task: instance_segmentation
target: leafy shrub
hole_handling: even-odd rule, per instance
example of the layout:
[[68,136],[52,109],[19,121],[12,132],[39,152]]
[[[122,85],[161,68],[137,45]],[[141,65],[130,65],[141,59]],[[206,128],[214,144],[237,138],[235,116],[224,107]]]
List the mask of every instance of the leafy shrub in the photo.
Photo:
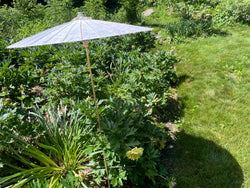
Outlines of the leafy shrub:
[[219,0],[168,0],[166,3],[169,5],[171,5],[175,7],[177,6],[178,8],[179,4],[192,5],[197,7],[202,5],[205,6],[209,6],[214,7],[221,1]]
[[1,121],[0,119],[1,126],[0,130],[4,129],[8,132],[12,132],[14,131],[17,135],[30,136],[32,137],[36,129],[29,121],[27,121],[29,109],[31,108],[33,104],[37,103],[38,96],[37,96],[32,92],[32,88],[40,83],[40,73],[42,72],[41,65],[30,64],[33,63],[21,55],[21,51],[14,51],[6,50],[5,47],[9,44],[9,40],[0,40],[0,49],[1,53],[0,62],[1,67],[0,69],[1,107]]
[[100,19],[104,20],[106,18],[106,14],[107,14],[104,4],[106,2],[102,0],[87,0],[83,3],[85,3],[84,8],[84,15],[85,13],[87,17],[88,16],[94,19]]
[[237,22],[245,24],[249,24],[250,22],[250,3],[246,1],[238,0],[237,2],[233,1],[224,1],[215,8],[216,9],[211,10],[211,12],[214,16],[213,17],[214,22],[218,24],[232,24]]
[[[8,153],[19,147],[24,149],[22,151],[29,153],[34,150],[40,154],[55,162],[48,154],[55,151],[35,144],[37,150],[32,147],[24,148],[23,147],[31,143],[18,139],[24,136],[31,139],[36,139],[40,134],[39,143],[52,147],[58,150],[55,143],[49,135],[43,137],[46,133],[42,127],[29,120],[30,117],[29,112],[34,104],[39,104],[42,108],[46,109],[46,102],[58,103],[61,99],[72,108],[79,109],[87,125],[91,125],[95,129],[96,118],[94,114],[94,101],[87,96],[92,96],[88,71],[85,63],[86,61],[81,44],[66,44],[62,45],[29,48],[25,50],[3,50],[4,54],[2,63],[8,60],[8,64],[6,64],[6,70],[2,68],[1,87],[7,87],[7,90],[2,91],[3,102],[4,104],[1,118],[5,128],[4,132],[1,136],[3,141],[2,147],[10,146],[9,150],[3,149]],[[175,80],[175,73],[172,66],[177,62],[175,56],[165,52],[159,52],[152,54],[145,52],[150,49],[153,43],[144,46],[142,41],[154,41],[146,34],[139,34],[135,36],[128,36],[121,38],[108,39],[100,41],[95,41],[90,44],[90,54],[97,91],[98,99],[105,99],[104,102],[99,101],[99,110],[108,116],[112,117],[111,113],[113,108],[107,99],[110,95],[116,98],[121,98],[125,101],[141,102],[145,109],[139,113],[141,119],[145,115],[144,123],[148,130],[148,135],[144,138],[151,142],[150,138],[151,130],[158,130],[151,122],[145,123],[152,113],[152,109],[167,101],[165,94]],[[107,156],[111,183],[115,186],[121,186],[126,178],[128,174],[132,174],[134,164],[130,161],[121,157],[123,154],[113,147],[113,141],[109,140],[111,136],[107,133],[105,143],[109,143],[105,149]],[[159,172],[158,170],[159,150],[149,144],[144,145],[143,136],[139,140],[145,148],[142,162],[138,161],[135,179],[129,175],[130,181],[135,184],[141,180],[148,179],[147,181],[157,181]],[[93,158],[92,168],[94,169],[91,175],[88,175],[89,180],[85,184],[97,182],[102,184],[105,173],[103,162],[100,158]],[[137,115],[131,110],[138,107],[129,107],[119,102],[119,111],[127,110],[131,111],[121,118],[129,118],[135,123],[127,125],[130,127],[138,122]],[[18,134],[11,139],[18,140],[17,145],[5,143],[12,136],[5,133],[13,131]],[[40,86],[44,88],[41,95],[33,94],[29,92],[34,86]],[[66,170],[60,168],[59,171],[64,173],[57,180],[66,178]],[[9,105],[6,104],[6,97],[16,102]],[[140,173],[147,168],[147,175],[141,177]],[[10,77],[13,80],[6,80],[7,76],[13,74],[16,76]],[[42,174],[34,177],[34,179],[43,179]],[[142,134],[142,130],[134,133],[134,138],[138,133]],[[7,86],[15,82],[15,87]],[[128,168],[124,168],[121,164],[127,164]],[[166,140],[158,137],[156,133],[154,135],[161,140]],[[81,100],[76,103],[71,102],[77,100]],[[56,156],[56,163],[60,161]],[[133,46],[130,44],[138,44],[138,46]],[[19,97],[25,97],[20,101]],[[23,122],[21,127],[19,122]],[[17,62],[23,62],[18,65]],[[52,180],[48,180],[50,184]],[[19,117],[24,112],[23,116]],[[29,174],[27,171],[27,178]]]
[[20,14],[16,9],[11,9],[6,6],[2,6],[0,10],[0,29],[1,33],[0,38],[13,37],[16,35],[16,31],[19,26],[21,25],[20,20],[21,15]]
[[120,59],[117,60],[115,67],[111,70],[111,74],[114,75],[111,79],[111,84],[107,85],[106,87],[109,94],[118,98],[125,98],[130,100],[143,98],[148,99],[148,95],[152,93],[156,94],[156,98],[158,97],[164,104],[164,93],[167,93],[169,88],[172,86],[176,79],[174,69],[173,71],[173,66],[177,61],[175,57],[165,52],[158,52],[154,54],[143,53],[139,53],[136,51],[132,53],[124,53],[120,55]]
[[[121,100],[111,100],[108,107],[105,111],[105,116],[102,116],[102,124],[105,134],[107,138],[110,143],[112,149],[119,158],[120,160],[120,166],[125,170],[128,175],[128,180],[132,182],[133,186],[135,184],[142,186],[148,185],[148,183],[158,184],[160,186],[158,179],[159,176],[166,176],[163,171],[159,171],[159,165],[160,150],[164,148],[164,144],[166,143],[169,138],[167,133],[163,131],[152,123],[152,120],[147,112],[148,108],[142,103],[141,104],[131,103],[127,103]],[[133,161],[126,156],[126,153],[130,150],[136,147],[143,148],[143,153],[141,157],[135,161]],[[167,182],[162,186],[166,186]]]
[[154,7],[164,3],[166,3],[166,1],[162,0],[147,0],[143,2],[146,6],[154,6]]
[[126,0],[120,0],[126,12],[126,21],[130,23],[136,23],[138,20],[138,8],[139,0],[130,0],[124,1]]
[[38,16],[43,12],[43,8],[44,8],[42,5],[37,3],[37,0],[14,0],[13,4],[15,9],[19,10],[22,13],[20,14],[27,15],[29,17]]
[[250,19],[249,14],[250,16],[250,5],[248,1],[242,0],[233,1],[231,0],[224,0],[220,1],[218,0],[212,1],[200,0],[198,1],[188,0],[186,1],[171,1],[172,3],[172,7],[179,12],[181,17],[188,19],[192,18],[194,13],[199,12],[203,14],[210,14],[214,23],[219,25],[224,24],[232,24],[238,22],[245,24],[248,24]]
[[[50,57],[50,61],[54,61],[55,65],[50,67],[46,77],[46,87],[44,94],[48,97],[54,100],[69,96],[76,96],[81,99],[84,99],[92,95],[89,75],[87,66],[85,53],[82,53],[83,49],[81,44],[64,44],[66,45],[57,46],[53,53],[56,53]],[[134,36],[117,37],[112,39],[97,40],[90,43],[89,51],[91,63],[93,64],[92,70],[94,75],[94,79],[96,86],[97,95],[99,99],[106,98],[115,90],[111,87],[113,81],[112,74],[119,74],[113,72],[119,69],[119,66],[116,66],[116,63],[130,56],[129,51],[145,51],[151,48],[155,41],[147,34],[138,34]],[[132,59],[126,64],[135,64]],[[147,58],[147,64],[150,61],[145,53],[145,61]],[[138,59],[143,57],[138,57],[138,52],[134,55]],[[109,88],[113,91],[108,91],[107,88]],[[163,61],[163,57],[158,59]],[[142,58],[140,62],[143,63]],[[174,62],[174,56],[173,59],[173,64]],[[142,44],[146,43],[146,45]],[[170,60],[171,64],[172,60]],[[137,65],[139,65],[138,61]]]
[[46,0],[47,3],[46,7],[46,11],[44,11],[44,17],[43,21],[49,20],[53,20],[53,23],[56,24],[61,24],[67,21],[69,21],[73,18],[75,17],[76,13],[75,9],[72,9],[73,5],[73,1],[71,0],[62,0],[64,1],[58,0]]

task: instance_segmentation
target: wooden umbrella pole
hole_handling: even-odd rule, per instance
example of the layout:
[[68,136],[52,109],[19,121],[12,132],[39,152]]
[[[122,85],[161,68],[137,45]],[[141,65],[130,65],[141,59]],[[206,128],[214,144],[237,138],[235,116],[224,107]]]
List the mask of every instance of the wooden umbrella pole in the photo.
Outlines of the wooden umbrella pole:
[[[99,128],[100,136],[101,141],[103,141],[101,129],[100,119],[98,109],[96,98],[95,90],[94,87],[94,83],[92,73],[91,66],[89,58],[88,47],[88,42],[86,41],[82,41],[83,43],[83,45],[86,50],[87,59],[88,65],[89,70],[91,79],[92,90],[93,92],[94,100],[96,111],[97,118],[98,120],[98,124]],[[109,175],[107,165],[105,154],[103,153],[104,162],[105,166],[106,174],[107,174],[108,188],[110,188]]]

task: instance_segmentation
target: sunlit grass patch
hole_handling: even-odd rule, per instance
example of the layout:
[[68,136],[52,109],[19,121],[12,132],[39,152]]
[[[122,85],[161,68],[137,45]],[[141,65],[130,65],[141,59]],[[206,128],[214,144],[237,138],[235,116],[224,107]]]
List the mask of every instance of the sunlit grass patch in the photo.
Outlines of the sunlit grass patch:
[[[190,78],[180,84],[178,91],[179,97],[184,99],[185,107],[183,121],[183,129],[187,135],[183,136],[177,144],[176,163],[177,168],[176,173],[177,184],[180,187],[190,186],[195,187],[218,187],[222,186],[227,187],[241,187],[249,187],[250,183],[250,176],[249,172],[250,166],[249,158],[250,148],[249,142],[250,118],[250,109],[249,105],[250,93],[250,58],[249,54],[250,48],[250,27],[237,25],[231,28],[227,28],[227,35],[208,38],[206,39],[199,39],[188,44],[183,44],[176,46],[177,51],[183,58],[182,63],[177,65],[177,73],[181,76],[185,75]],[[212,147],[210,143],[204,145],[197,143],[196,137],[209,143],[213,141]],[[192,155],[185,154],[186,148],[190,148]],[[197,156],[203,156],[204,157],[197,160]],[[193,147],[191,149],[190,143]],[[213,150],[218,147],[219,149]]]

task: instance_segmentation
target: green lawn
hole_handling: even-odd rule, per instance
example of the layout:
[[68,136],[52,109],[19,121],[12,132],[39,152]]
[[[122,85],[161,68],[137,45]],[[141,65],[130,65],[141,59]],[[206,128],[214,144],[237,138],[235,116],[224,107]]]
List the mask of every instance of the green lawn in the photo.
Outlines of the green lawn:
[[[183,105],[183,117],[182,130],[179,134],[175,150],[174,163],[174,175],[176,179],[177,187],[250,187],[250,27],[238,25],[237,26],[224,28],[227,34],[222,36],[218,36],[205,39],[195,40],[187,44],[176,45],[177,54],[182,57],[182,62],[177,65],[177,71],[180,81],[178,88],[179,103]],[[159,48],[164,49],[164,45]]]

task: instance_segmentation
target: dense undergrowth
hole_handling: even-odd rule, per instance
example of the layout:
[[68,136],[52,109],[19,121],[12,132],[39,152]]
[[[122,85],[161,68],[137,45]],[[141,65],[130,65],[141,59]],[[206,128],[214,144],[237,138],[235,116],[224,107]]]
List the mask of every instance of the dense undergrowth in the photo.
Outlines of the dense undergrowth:
[[[136,186],[167,187],[173,178],[170,174],[169,166],[163,165],[164,151],[171,142],[169,132],[160,125],[180,118],[175,114],[168,112],[178,82],[174,66],[180,59],[176,57],[173,51],[168,52],[156,50],[155,46],[158,42],[153,33],[143,33],[119,37],[90,41],[89,49],[103,133],[103,141],[101,141],[97,126],[97,121],[85,53],[81,43],[74,43],[10,50],[4,49],[10,44],[51,27],[70,20],[80,11],[92,18],[134,23],[139,21],[143,24],[150,24],[150,18],[142,18],[140,12],[149,6],[163,7],[166,12],[172,14],[174,22],[165,26],[163,32],[171,37],[170,42],[181,41],[202,36],[208,36],[212,34],[216,16],[225,12],[219,10],[221,2],[217,1],[193,1],[182,2],[172,1],[121,1],[114,3],[98,0],[99,1],[88,0],[83,3],[76,1],[43,1],[41,5],[37,1],[15,0],[12,7],[5,5],[0,9],[0,40],[0,86],[1,90],[0,107],[0,186],[12,185],[28,187],[96,187],[107,186],[107,179],[102,155],[106,156],[109,172],[109,179],[113,187],[132,187]],[[244,14],[234,13],[230,15],[228,11],[229,16],[232,22],[243,22],[249,18]],[[193,12],[211,7],[201,14]],[[215,11],[211,16],[206,15],[207,11]],[[248,8],[237,6],[248,12]],[[227,23],[223,19],[220,23]],[[135,2],[139,6],[133,6]]]
[[[99,40],[90,41],[89,47],[96,92],[103,131],[103,141],[101,141],[98,131],[91,85],[84,51],[81,43],[77,43],[9,50],[4,48],[11,43],[62,22],[69,15],[66,5],[57,11],[66,12],[59,18],[52,16],[56,11],[53,6],[44,7],[31,2],[27,10],[20,4],[15,4],[14,8],[4,7],[0,10],[3,14],[2,18],[1,53],[1,74],[0,78],[1,88],[1,147],[1,177],[0,182],[1,186],[11,185],[33,187],[41,186],[54,187],[78,187],[107,186],[105,171],[102,155],[106,156],[109,172],[109,179],[112,186],[133,185],[155,184],[165,186],[168,182],[168,170],[160,165],[161,152],[165,145],[170,139],[167,131],[158,127],[155,123],[172,94],[171,89],[176,81],[176,75],[173,67],[178,61],[176,57],[169,52],[160,51],[154,54],[149,53],[150,49],[154,47],[155,41],[154,35],[150,33],[145,33]],[[133,153],[136,147],[143,152],[135,160],[125,153]],[[81,9],[91,8],[92,0]],[[103,14],[91,16],[102,18]],[[72,8],[72,12],[77,12],[78,10]]]

